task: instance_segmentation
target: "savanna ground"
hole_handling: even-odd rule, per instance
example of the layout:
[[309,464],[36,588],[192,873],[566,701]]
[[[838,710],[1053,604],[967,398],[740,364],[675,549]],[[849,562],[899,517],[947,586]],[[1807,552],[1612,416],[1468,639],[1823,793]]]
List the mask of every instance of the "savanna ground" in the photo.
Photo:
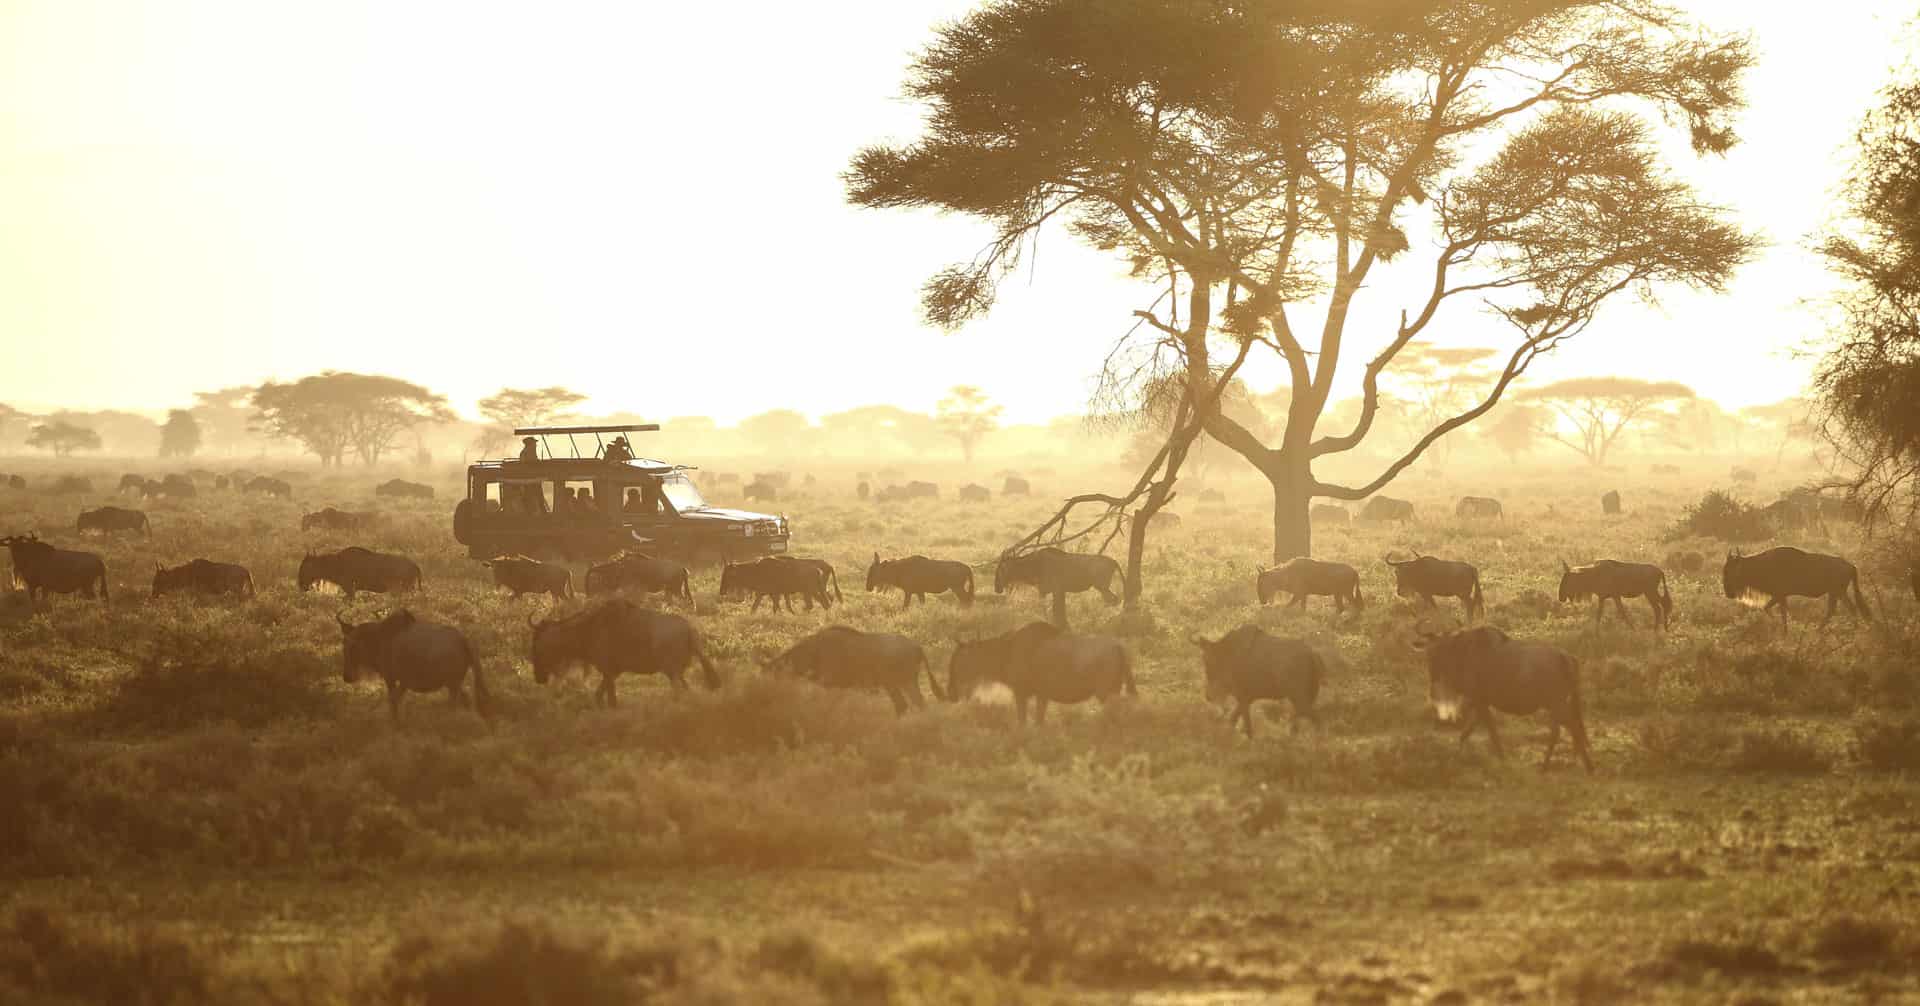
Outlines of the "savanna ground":
[[[1258,486],[1233,486],[1225,506],[1178,500],[1183,526],[1153,537],[1142,616],[1076,598],[1075,628],[1121,635],[1134,655],[1142,697],[1019,730],[1007,704],[970,703],[896,717],[882,695],[834,693],[760,675],[755,660],[836,621],[923,641],[942,672],[955,635],[1002,630],[1045,614],[1033,594],[983,597],[969,610],[942,596],[922,608],[860,591],[868,557],[916,552],[983,563],[1050,512],[1058,496],[1120,479],[1037,475],[1035,499],[966,506],[951,500],[958,473],[924,469],[946,498],[885,509],[853,499],[850,469],[779,504],[796,522],[796,553],[831,559],[848,597],[832,613],[772,614],[714,600],[715,570],[697,570],[695,618],[728,677],[721,691],[672,695],[663,681],[622,679],[620,708],[597,710],[579,676],[538,688],[525,661],[526,618],[550,603],[499,594],[447,532],[458,472],[441,472],[438,502],[389,505],[382,529],[351,540],[416,557],[426,588],[403,602],[420,615],[461,625],[480,647],[499,710],[491,727],[439,696],[412,696],[392,726],[377,685],[340,680],[338,597],[297,592],[292,575],[303,549],[351,542],[297,531],[299,513],[326,505],[371,506],[372,474],[313,477],[287,503],[223,495],[149,504],[154,536],[87,540],[110,564],[111,604],[62,599],[31,613],[10,607],[0,644],[0,1000],[96,1002],[1158,1002],[1807,1001],[1920,996],[1919,614],[1891,570],[1868,567],[1871,627],[1842,615],[1825,631],[1803,601],[1789,630],[1720,595],[1718,542],[1661,542],[1662,531],[1718,476],[1626,477],[1627,515],[1602,517],[1598,482],[1581,474],[1401,483],[1420,523],[1318,530],[1315,553],[1359,566],[1370,607],[1339,621],[1322,598],[1306,614],[1256,606],[1250,581],[1270,542],[1269,501]],[[1436,728],[1425,704],[1425,663],[1408,645],[1419,610],[1392,597],[1383,552],[1415,548],[1480,564],[1492,623],[1564,646],[1581,658],[1597,773],[1537,769],[1545,723],[1503,719],[1507,761]],[[1251,743],[1202,700],[1193,631],[1213,635],[1250,621],[1337,653],[1317,734],[1262,706]],[[1637,601],[1633,630],[1553,602],[1560,557],[1659,560],[1675,549],[1708,555],[1703,574],[1674,576],[1676,625],[1660,638]],[[255,601],[205,604],[147,598],[152,566],[201,556],[249,565],[262,589]],[[105,500],[2,490],[0,532],[29,531],[71,546],[74,513]],[[1502,496],[1505,522],[1457,522],[1450,504],[1464,491]],[[1855,555],[1851,531],[1793,543]],[[109,489],[118,468],[93,464],[96,488]]]

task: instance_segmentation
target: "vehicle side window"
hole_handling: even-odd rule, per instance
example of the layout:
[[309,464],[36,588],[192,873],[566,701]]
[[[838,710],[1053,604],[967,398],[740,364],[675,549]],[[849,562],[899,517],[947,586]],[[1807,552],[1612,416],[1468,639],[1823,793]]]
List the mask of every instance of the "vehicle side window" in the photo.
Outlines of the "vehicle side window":
[[591,480],[577,480],[557,484],[558,490],[553,511],[565,518],[586,519],[606,512],[605,503],[596,496],[596,484]]

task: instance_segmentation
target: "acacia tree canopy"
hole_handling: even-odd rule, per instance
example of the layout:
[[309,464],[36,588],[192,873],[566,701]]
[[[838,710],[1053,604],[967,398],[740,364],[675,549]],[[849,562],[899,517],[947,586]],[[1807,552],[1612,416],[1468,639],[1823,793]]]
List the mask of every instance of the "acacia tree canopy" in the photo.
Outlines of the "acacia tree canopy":
[[[1203,416],[1206,433],[1245,457],[1273,483],[1276,560],[1309,551],[1311,497],[1365,498],[1392,480],[1439,438],[1485,413],[1538,355],[1586,329],[1605,300],[1672,282],[1718,290],[1756,243],[1666,172],[1655,149],[1652,122],[1684,122],[1698,152],[1727,150],[1749,52],[1743,39],[1716,37],[1654,0],[1498,0],[1469,4],[1303,4],[1279,0],[996,0],[940,30],[913,66],[906,93],[927,105],[927,132],[912,144],[859,151],[846,177],[850,199],[868,207],[929,207],[984,218],[995,236],[973,259],[935,275],[922,298],[928,321],[950,329],[986,311],[1032,235],[1056,220],[1093,245],[1129,257],[1137,274],[1189,285],[1188,324],[1137,312],[1200,388],[1217,375],[1227,345],[1276,353],[1289,373],[1288,413],[1276,436],[1263,437],[1215,409]],[[1355,449],[1368,437],[1380,407],[1381,379],[1450,299],[1477,297],[1513,331],[1487,394],[1431,428],[1365,485],[1334,485],[1313,476],[1314,459]],[[1377,265],[1412,255],[1414,234],[1429,239],[1430,286],[1364,366],[1360,409],[1351,429],[1318,432],[1344,358],[1351,308]],[[1307,300],[1327,305],[1318,334],[1295,329],[1294,316]]]
[[1693,389],[1677,382],[1652,382],[1633,378],[1608,376],[1570,379],[1527,390],[1518,396],[1519,401],[1541,403],[1553,409],[1574,431],[1569,434],[1549,425],[1545,430],[1546,437],[1581,454],[1595,467],[1605,464],[1610,449],[1623,431],[1637,420],[1648,418],[1668,403],[1696,398]]
[[938,403],[935,414],[935,421],[942,430],[960,444],[966,462],[971,463],[980,440],[999,427],[999,417],[1003,411],[1003,406],[991,403],[985,392],[976,386],[960,385],[952,388],[948,395]]
[[66,457],[76,450],[100,450],[103,441],[97,432],[89,428],[62,421],[50,421],[33,427],[26,440],[27,445],[34,448],[48,450],[57,457]]
[[266,382],[252,393],[256,422],[270,436],[298,441],[327,465],[338,466],[350,449],[367,465],[375,464],[400,433],[423,423],[450,421],[454,417],[444,398],[418,385],[391,377],[329,371],[290,383]]
[[586,396],[558,386],[539,389],[515,389],[505,388],[477,403],[482,415],[498,424],[509,427],[524,427],[544,425],[563,415],[574,406],[586,400]]

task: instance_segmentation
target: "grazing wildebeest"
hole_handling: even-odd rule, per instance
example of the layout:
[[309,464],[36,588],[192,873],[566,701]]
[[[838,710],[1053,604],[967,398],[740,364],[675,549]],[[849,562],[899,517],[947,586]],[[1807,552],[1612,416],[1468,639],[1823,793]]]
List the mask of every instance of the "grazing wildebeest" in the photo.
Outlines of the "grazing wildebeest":
[[1074,634],[1048,623],[1036,621],[1013,631],[985,639],[959,642],[950,662],[947,689],[948,702],[968,699],[983,682],[992,681],[1006,685],[1013,693],[1020,724],[1025,724],[1029,701],[1037,702],[1036,722],[1043,723],[1048,702],[1072,704],[1096,697],[1104,704],[1120,694],[1138,695],[1127,654],[1121,643],[1112,637]]
[[1604,514],[1611,515],[1621,514],[1621,496],[1617,490],[1611,490],[1602,496],[1601,500]]
[[958,495],[961,502],[982,503],[990,501],[991,494],[987,487],[976,484],[968,484],[959,488]]
[[164,568],[157,565],[152,587],[152,596],[159,597],[173,593],[188,592],[206,595],[230,594],[245,597],[255,597],[254,582],[249,571],[241,565],[208,561],[203,558],[197,558],[187,563],[171,568]]
[[1503,517],[1503,508],[1498,500],[1486,497],[1466,496],[1460,499],[1456,506],[1456,517],[1463,519],[1497,519]]
[[753,481],[759,483],[771,486],[778,490],[784,490],[790,488],[792,483],[792,473],[784,471],[777,471],[773,472],[762,472],[753,474]]
[[293,496],[292,487],[287,482],[267,476],[256,476],[244,484],[244,491],[251,493],[259,493],[282,499],[291,500]]
[[592,596],[614,593],[627,588],[635,588],[644,593],[659,593],[680,597],[689,602],[694,599],[690,589],[690,574],[688,568],[678,563],[645,555],[634,554],[620,556],[607,562],[592,565],[585,576],[585,594]]
[[833,626],[809,636],[761,666],[770,671],[789,671],[824,687],[848,689],[880,689],[888,694],[898,715],[910,708],[924,708],[925,700],[919,686],[919,673],[924,669],[935,698],[946,698],[920,644],[897,634],[863,632],[844,626]]
[[1748,557],[1730,551],[1723,569],[1723,585],[1726,598],[1738,599],[1748,595],[1768,597],[1763,610],[1779,609],[1783,625],[1787,624],[1788,599],[1793,596],[1826,597],[1828,604],[1822,625],[1827,624],[1842,600],[1862,620],[1871,621],[1871,616],[1860,590],[1857,569],[1852,562],[1836,556],[1809,552],[1783,545]]
[[213,480],[214,489],[223,491],[229,489],[232,483],[227,475],[217,475]]
[[745,486],[742,491],[744,498],[750,500],[777,501],[778,493],[776,488],[769,483],[756,481]]
[[151,533],[147,515],[141,511],[111,506],[104,506],[97,509],[82,511],[76,519],[76,533],[94,532],[109,533],[121,531],[138,532],[150,538]]
[[697,630],[686,619],[674,614],[651,611],[618,597],[564,618],[537,621],[529,616],[531,631],[530,658],[538,685],[578,664],[598,670],[602,680],[595,694],[598,702],[609,707],[617,705],[615,679],[621,674],[664,674],[676,690],[686,690],[685,669],[695,660],[699,661],[707,688],[719,689],[721,682],[702,645]]
[[117,486],[117,492],[124,493],[131,491],[135,493],[144,495],[147,491],[148,481],[144,476],[136,473],[127,473],[122,476]]
[[1364,601],[1360,591],[1359,573],[1352,567],[1342,563],[1315,560],[1304,557],[1297,557],[1273,568],[1256,571],[1256,592],[1261,604],[1267,604],[1284,593],[1294,595],[1288,606],[1304,609],[1309,596],[1331,596],[1335,602],[1337,614],[1343,614],[1349,600],[1358,611],[1364,609]]
[[1007,476],[1003,483],[1002,496],[1026,496],[1031,494],[1031,486],[1026,479],[1015,476]]
[[912,499],[926,498],[931,499],[939,497],[939,490],[937,484],[928,481],[908,481],[905,487],[907,498]]
[[1405,523],[1415,520],[1414,507],[1411,502],[1383,496],[1377,496],[1368,500],[1360,512],[1360,518],[1369,521],[1396,521]]
[[1603,559],[1580,567],[1571,567],[1563,560],[1563,573],[1559,589],[1560,603],[1581,601],[1590,596],[1596,598],[1596,626],[1601,621],[1607,599],[1611,599],[1620,617],[1631,625],[1631,620],[1622,603],[1622,598],[1645,597],[1653,611],[1655,630],[1666,629],[1670,623],[1673,603],[1663,570],[1657,565]]
[[722,569],[718,594],[723,598],[749,592],[753,594],[752,612],[756,610],[763,599],[770,599],[776,611],[784,604],[789,612],[793,611],[791,595],[800,595],[806,603],[806,610],[811,611],[816,599],[824,609],[832,606],[826,589],[827,579],[821,569],[812,563],[787,557],[768,557],[759,560],[740,563],[727,562]]
[[1309,516],[1312,522],[1345,525],[1349,524],[1351,520],[1351,514],[1345,507],[1334,504],[1316,504],[1311,507]]
[[434,489],[430,486],[395,478],[377,486],[374,490],[375,496],[420,499],[434,499]]
[[1118,604],[1121,598],[1112,591],[1112,585],[1121,575],[1119,563],[1111,557],[1095,554],[1069,553],[1051,545],[1016,555],[1003,555],[996,567],[994,585],[995,594],[1006,594],[1019,584],[1030,584],[1044,597],[1051,596],[1054,621],[1064,627],[1066,616],[1065,594],[1097,589],[1109,605]]
[[1204,504],[1224,504],[1226,501],[1226,496],[1221,490],[1208,488],[1204,490],[1200,493],[1200,502]]
[[1462,601],[1469,621],[1485,609],[1477,567],[1467,563],[1423,556],[1416,552],[1414,559],[1397,561],[1389,557],[1384,560],[1393,569],[1396,583],[1396,595],[1403,598],[1420,597],[1428,608],[1437,608],[1434,597],[1455,597]]
[[192,478],[186,475],[177,473],[166,475],[158,485],[158,495],[173,499],[188,499],[197,497],[197,487]]
[[28,487],[26,479],[23,476],[16,474],[7,475],[5,481],[8,488],[18,490],[24,490]]
[[1253,737],[1250,709],[1255,701],[1266,699],[1289,701],[1293,711],[1291,726],[1296,731],[1302,717],[1319,726],[1314,704],[1328,671],[1321,656],[1303,641],[1272,636],[1251,624],[1236,629],[1214,642],[1196,634],[1189,640],[1201,649],[1207,702],[1214,703],[1231,696],[1236,703],[1228,726],[1242,722],[1247,738]]
[[343,680],[355,683],[363,671],[380,675],[386,686],[391,718],[397,723],[400,701],[406,691],[429,692],[445,688],[453,702],[465,704],[463,681],[471,668],[474,684],[474,709],[485,719],[489,714],[490,699],[475,650],[459,628],[417,620],[408,610],[404,609],[374,621],[354,625],[335,613],[343,634]]
[[966,563],[952,560],[937,560],[918,554],[898,559],[882,560],[876,552],[867,573],[866,589],[869,593],[890,587],[903,590],[903,611],[916,596],[925,604],[927,594],[951,591],[963,606],[972,604],[975,594],[973,571]]
[[1568,728],[1575,751],[1590,774],[1592,766],[1584,721],[1577,661],[1563,650],[1547,644],[1513,640],[1498,628],[1482,626],[1446,633],[1433,633],[1422,627],[1415,648],[1426,650],[1430,675],[1430,700],[1442,722],[1465,719],[1460,741],[1464,744],[1478,725],[1484,724],[1497,757],[1505,755],[1490,711],[1526,716],[1545,709],[1550,716],[1551,730],[1541,768],[1548,767],[1562,727]]
[[1730,477],[1733,482],[1738,483],[1753,483],[1757,482],[1757,474],[1751,470],[1746,468],[1736,466],[1731,469]]
[[93,488],[91,480],[85,477],[68,475],[58,478],[47,488],[47,492],[54,494],[92,494]]
[[909,498],[906,488],[896,485],[888,485],[874,494],[873,501],[879,504],[886,504],[903,502]]
[[339,587],[350,601],[358,592],[384,593],[420,588],[421,574],[418,565],[407,557],[379,552],[356,546],[351,546],[332,553],[309,553],[302,560],[297,573],[298,586],[303,591],[310,591],[317,583],[326,582]]
[[863,480],[856,485],[856,495],[857,499],[864,501],[870,498],[871,492],[871,487],[867,481]]
[[0,538],[0,543],[10,550],[15,586],[26,589],[30,600],[41,600],[47,593],[76,594],[93,599],[97,585],[99,600],[108,600],[104,561],[93,553],[59,549],[40,541],[35,534]]
[[522,555],[497,557],[482,564],[492,570],[496,586],[507,587],[516,600],[528,593],[547,593],[557,601],[572,596],[570,572],[565,566],[548,564]]
[[361,513],[339,510],[330,506],[319,511],[302,515],[301,524],[302,531],[316,529],[339,531],[352,531],[365,529],[372,526],[379,516],[374,513]]

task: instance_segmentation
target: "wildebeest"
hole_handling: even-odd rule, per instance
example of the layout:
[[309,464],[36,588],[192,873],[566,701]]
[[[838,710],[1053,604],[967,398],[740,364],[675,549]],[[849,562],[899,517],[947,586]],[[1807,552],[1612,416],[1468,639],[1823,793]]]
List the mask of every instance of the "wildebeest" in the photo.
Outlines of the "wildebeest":
[[418,499],[433,499],[435,494],[431,486],[395,478],[375,487],[374,492],[376,496]]
[[91,480],[86,477],[67,475],[57,479],[45,490],[52,494],[90,494],[94,491]]
[[1413,559],[1396,561],[1389,557],[1384,560],[1393,569],[1396,585],[1396,595],[1403,598],[1420,597],[1428,608],[1437,608],[1434,597],[1453,597],[1461,599],[1469,621],[1485,609],[1477,568],[1468,563],[1424,556],[1416,552]]
[[464,679],[471,668],[474,685],[474,709],[484,718],[490,714],[490,700],[476,651],[458,628],[418,620],[406,608],[374,621],[354,625],[336,613],[343,635],[343,679],[351,684],[365,671],[379,675],[385,682],[391,717],[397,723],[400,701],[406,691],[429,692],[445,688],[453,702],[465,703]]
[[152,596],[159,597],[173,593],[188,592],[206,595],[230,594],[245,597],[255,597],[254,581],[246,567],[228,563],[213,562],[202,558],[197,558],[187,563],[171,568],[164,568],[157,565],[152,586]]
[[1312,522],[1345,525],[1349,524],[1351,520],[1351,514],[1345,507],[1334,504],[1316,504],[1311,507],[1309,516]]
[[1581,601],[1590,596],[1596,598],[1595,625],[1601,621],[1607,599],[1611,599],[1620,617],[1631,625],[1631,620],[1622,603],[1622,598],[1645,597],[1653,611],[1655,630],[1666,629],[1670,623],[1673,603],[1663,570],[1657,565],[1603,559],[1580,567],[1571,567],[1562,559],[1563,573],[1559,589],[1560,603]]
[[1001,492],[1002,496],[1025,496],[1031,494],[1031,486],[1026,479],[1015,476],[1006,476]]
[[1096,697],[1104,704],[1120,694],[1137,695],[1128,655],[1120,642],[1110,637],[1074,634],[1048,623],[1034,622],[1010,632],[980,640],[959,642],[949,664],[947,701],[960,701],[970,697],[982,683],[992,681],[1006,685],[1013,693],[1019,722],[1025,724],[1029,701],[1037,703],[1035,721],[1043,723],[1048,702],[1072,704]]
[[1236,629],[1214,642],[1194,634],[1189,640],[1201,649],[1207,702],[1217,702],[1230,696],[1236,703],[1228,724],[1241,723],[1249,740],[1253,735],[1250,707],[1259,699],[1288,700],[1292,709],[1292,728],[1296,730],[1302,717],[1319,726],[1314,704],[1328,672],[1322,657],[1303,641],[1272,636],[1251,624]]
[[302,591],[310,591],[317,583],[326,582],[339,587],[350,601],[359,592],[385,593],[420,588],[421,573],[417,563],[403,556],[383,553],[356,546],[351,546],[332,553],[309,553],[302,559],[297,574],[297,584]]
[[317,528],[325,530],[340,531],[362,530],[371,527],[377,519],[378,515],[374,513],[361,513],[339,510],[330,506],[319,511],[303,515],[300,526],[303,531]]
[[1493,498],[1474,496],[1464,496],[1456,504],[1456,517],[1463,519],[1497,519],[1503,517],[1503,509],[1501,503]]
[[750,500],[777,501],[778,491],[772,484],[756,481],[745,486],[742,491],[744,498]]
[[1256,571],[1256,592],[1261,604],[1267,604],[1284,593],[1295,595],[1288,605],[1304,610],[1308,596],[1331,596],[1335,602],[1337,614],[1342,614],[1349,600],[1358,611],[1364,609],[1364,601],[1360,591],[1359,574],[1353,567],[1342,563],[1315,560],[1305,557],[1297,557],[1270,569]]
[[60,549],[39,540],[35,534],[0,538],[0,543],[10,550],[15,586],[26,590],[30,600],[40,600],[48,593],[77,594],[93,599],[97,587],[99,600],[106,601],[108,597],[104,563],[99,556],[92,553]]
[[929,499],[938,498],[940,492],[936,483],[915,480],[907,483],[905,487],[906,496],[910,499],[928,498]]
[[590,596],[614,593],[627,588],[637,589],[644,593],[662,593],[692,601],[689,569],[680,563],[644,555],[621,555],[609,561],[592,565],[586,573],[584,584],[585,593]]
[[779,490],[790,489],[792,482],[792,473],[784,471],[774,471],[772,472],[754,472],[752,481],[773,487]]
[[1622,509],[1621,505],[1622,501],[1619,492],[1615,490],[1611,490],[1602,496],[1601,500],[1604,514],[1611,515],[1620,514]]
[[166,475],[160,482],[158,488],[158,494],[171,499],[188,499],[197,497],[197,487],[193,479],[186,475],[177,473]]
[[831,608],[831,601],[826,589],[827,578],[819,567],[809,562],[787,557],[768,557],[759,560],[740,563],[727,562],[722,569],[718,593],[722,598],[749,592],[753,595],[752,611],[756,611],[762,599],[771,599],[774,609],[779,610],[784,602],[787,610],[792,611],[791,595],[801,595],[809,612],[817,600],[823,608]]
[[1548,644],[1513,640],[1503,631],[1488,625],[1446,633],[1433,633],[1423,628],[1414,648],[1426,651],[1430,675],[1430,700],[1443,723],[1463,718],[1465,726],[1459,738],[1463,745],[1478,725],[1484,724],[1497,757],[1504,755],[1491,710],[1525,716],[1545,709],[1550,716],[1551,728],[1541,768],[1548,767],[1562,727],[1566,726],[1576,752],[1589,773],[1593,771],[1584,721],[1577,661],[1564,651]]
[[991,494],[987,487],[976,484],[968,484],[959,488],[958,497],[963,502],[985,503],[991,500]]
[[1755,483],[1757,480],[1757,474],[1750,469],[1737,466],[1731,469],[1730,476],[1732,481],[1736,483]]
[[530,657],[536,683],[544,684],[552,677],[578,664],[599,671],[602,680],[596,692],[597,702],[610,707],[617,705],[615,679],[621,674],[664,674],[679,691],[687,688],[684,673],[691,662],[698,660],[707,688],[719,689],[721,682],[692,624],[678,615],[648,610],[618,597],[564,618],[544,620],[527,619],[532,630]]
[[231,482],[228,476],[224,475],[217,475],[213,480],[213,485],[216,490],[226,490],[230,488]]
[[244,484],[244,491],[250,493],[259,493],[281,499],[291,500],[293,496],[292,486],[285,481],[267,476],[256,476]]
[[1404,523],[1411,522],[1415,519],[1414,507],[1411,502],[1383,496],[1374,496],[1364,505],[1359,515],[1361,519],[1371,521],[1396,521]]
[[1044,597],[1051,597],[1055,622],[1064,623],[1066,613],[1065,594],[1097,590],[1109,605],[1118,604],[1121,598],[1112,591],[1112,585],[1122,575],[1118,562],[1111,557],[1095,554],[1069,553],[1051,545],[1019,554],[1003,555],[996,566],[994,588],[996,594],[1006,594],[1019,584],[1030,584]]
[[918,554],[898,559],[882,560],[876,551],[866,577],[866,590],[871,593],[884,588],[900,588],[903,592],[903,611],[916,596],[925,604],[927,593],[951,592],[963,606],[972,604],[975,596],[973,571],[966,563],[952,560],[937,560]]
[[856,490],[855,489],[857,499],[864,501],[870,498],[871,492],[871,487],[867,481],[863,480],[857,483]]
[[547,593],[557,601],[572,596],[570,571],[564,566],[544,563],[524,556],[500,556],[482,563],[492,571],[496,586],[506,587],[516,600],[528,593]]
[[1793,596],[1826,597],[1828,606],[1822,625],[1829,622],[1841,600],[1863,620],[1871,621],[1871,616],[1860,590],[1857,569],[1852,562],[1836,556],[1808,552],[1789,546],[1781,546],[1750,556],[1729,552],[1723,571],[1723,585],[1726,597],[1734,600],[1753,594],[1768,598],[1763,610],[1779,609],[1783,625],[1787,624],[1788,599]]
[[96,509],[81,511],[76,520],[76,533],[86,533],[92,531],[107,533],[122,531],[137,531],[150,538],[151,533],[147,515],[142,511],[110,506],[104,506]]
[[896,634],[862,632],[845,626],[833,626],[808,636],[784,652],[762,664],[768,671],[789,671],[824,687],[850,689],[880,689],[888,694],[898,715],[910,708],[924,708],[926,702],[919,688],[919,672],[926,670],[929,685],[936,698],[946,698],[920,643]]
[[26,479],[22,476],[17,474],[12,474],[5,477],[5,483],[8,488],[18,490],[24,490],[28,487]]
[[149,484],[147,479],[142,475],[135,473],[127,473],[122,476],[117,485],[117,492],[124,493],[131,491],[135,493],[144,495]]

